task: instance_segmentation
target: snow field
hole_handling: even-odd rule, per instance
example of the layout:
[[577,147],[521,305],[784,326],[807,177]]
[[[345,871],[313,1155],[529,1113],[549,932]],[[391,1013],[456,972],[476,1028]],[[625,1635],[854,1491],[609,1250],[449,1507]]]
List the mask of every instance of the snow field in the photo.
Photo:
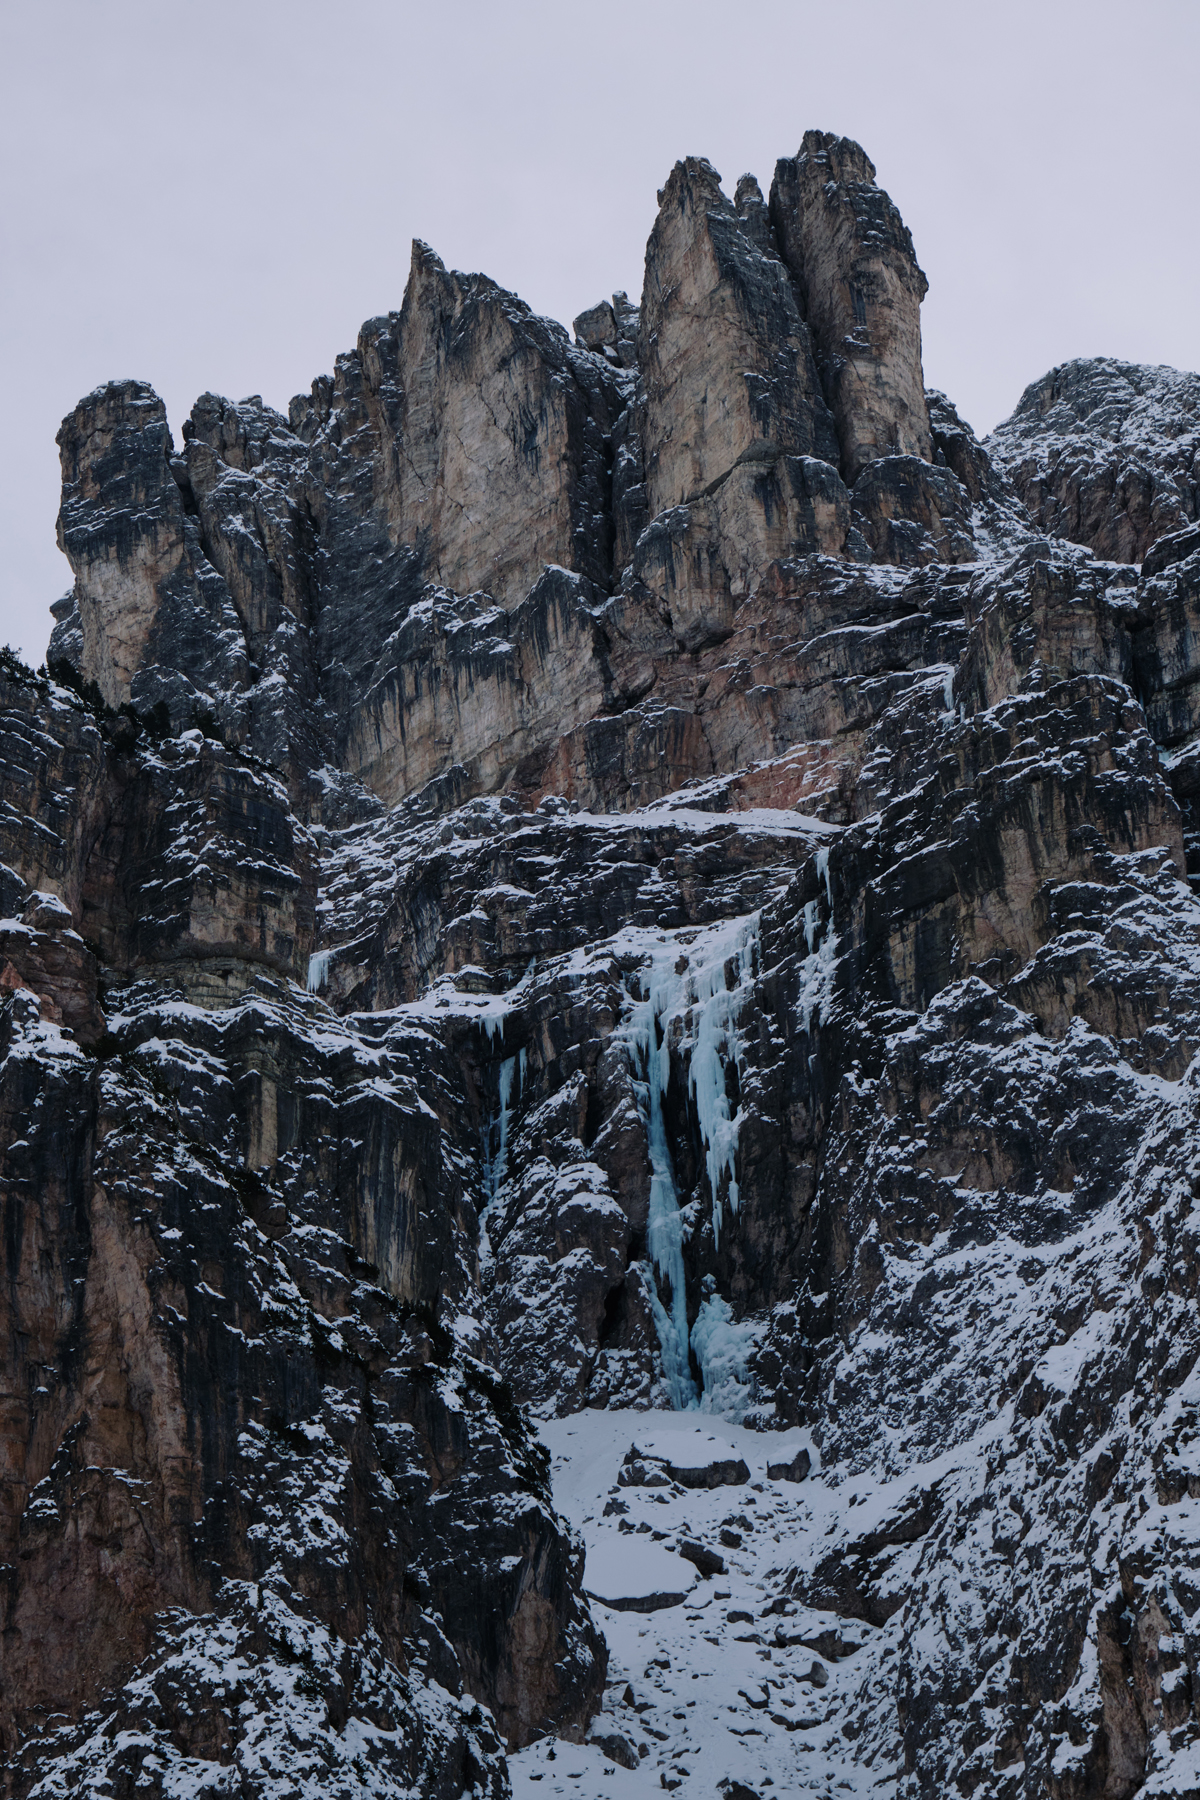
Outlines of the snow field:
[[[586,1587],[621,1581],[630,1595],[661,1585],[682,1560],[674,1553],[681,1539],[692,1539],[724,1557],[726,1575],[695,1579],[684,1603],[647,1613],[591,1604],[611,1654],[603,1709],[590,1728],[596,1737],[619,1732],[640,1754],[638,1768],[629,1771],[593,1743],[580,1746],[546,1738],[509,1760],[515,1800],[574,1794],[592,1800],[636,1800],[676,1788],[698,1800],[722,1800],[721,1780],[738,1781],[758,1795],[869,1793],[896,1774],[895,1766],[856,1767],[840,1727],[848,1719],[844,1693],[893,1656],[899,1623],[878,1629],[799,1606],[782,1592],[787,1571],[824,1553],[826,1536],[839,1533],[849,1502],[825,1482],[807,1432],[757,1433],[708,1414],[631,1411],[583,1412],[539,1427],[551,1451],[555,1504],[588,1544]],[[750,1469],[749,1482],[707,1489],[617,1486],[618,1472],[630,1447],[685,1468],[740,1457]],[[802,1485],[767,1478],[767,1464],[789,1461],[805,1446],[817,1467]],[[855,1479],[856,1526],[875,1510],[868,1482]],[[818,1635],[840,1638],[838,1661],[810,1647]],[[655,1547],[661,1560],[652,1565],[646,1551]]]

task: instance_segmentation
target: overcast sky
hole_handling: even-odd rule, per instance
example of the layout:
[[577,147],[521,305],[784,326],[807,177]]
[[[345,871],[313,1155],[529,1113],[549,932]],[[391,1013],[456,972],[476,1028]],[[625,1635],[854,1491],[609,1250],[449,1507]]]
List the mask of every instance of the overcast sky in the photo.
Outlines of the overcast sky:
[[54,538],[59,476],[54,432],[76,399],[107,378],[138,375],[164,395],[175,436],[198,393],[259,394],[280,409],[354,341],[362,319],[400,305],[413,235],[426,239],[452,267],[484,271],[563,323],[616,287],[637,298],[656,192],[679,155],[708,155],[731,189],[746,169],[767,189],[774,164],[813,125],[859,139],[910,227],[931,288],[923,311],[926,383],[945,389],[981,435],[1009,412],[1026,384],[1065,358],[1097,354],[1200,368],[1200,176],[1197,161],[1199,0],[804,0],[589,0],[427,3],[379,0],[0,0],[0,336],[6,405],[0,444],[0,633],[36,663],[45,654],[50,605],[71,583]]

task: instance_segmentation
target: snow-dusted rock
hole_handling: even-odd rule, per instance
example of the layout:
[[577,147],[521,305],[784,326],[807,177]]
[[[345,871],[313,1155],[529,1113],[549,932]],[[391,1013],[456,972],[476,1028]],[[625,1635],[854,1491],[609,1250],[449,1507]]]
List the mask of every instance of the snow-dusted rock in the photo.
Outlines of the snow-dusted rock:
[[911,238],[889,196],[875,184],[875,167],[858,144],[829,132],[807,131],[797,156],[777,162],[769,207],[783,256],[797,283],[814,336],[823,380],[837,424],[843,473],[852,486],[872,460],[895,455],[931,461],[932,449],[922,378],[919,309],[928,285],[915,257]]
[[806,1449],[802,1448],[789,1460],[767,1464],[767,1476],[773,1481],[786,1481],[797,1483],[806,1479],[811,1469],[811,1457]]
[[987,443],[991,458],[1009,478],[1039,528],[1092,548],[1097,555],[1125,562],[1140,561],[1154,541],[1200,518],[1200,374],[1133,365],[1108,358],[1088,358],[1064,363],[1028,386],[1010,418],[997,427]]
[[677,1547],[677,1553],[695,1567],[702,1579],[726,1573],[725,1559],[705,1545],[686,1538],[680,1538]]
[[980,1800],[1190,1795],[1200,1767],[1197,1424],[1200,962],[1200,634],[1193,377],[1099,362],[1056,370],[985,447],[920,377],[920,274],[908,235],[857,145],[811,133],[766,202],[751,176],[728,198],[701,158],[678,164],[661,196],[640,309],[619,294],[576,321],[577,339],[418,246],[406,296],[283,418],[257,400],[198,400],[177,453],[156,395],[128,381],[91,394],[63,425],[63,537],[77,580],[57,615],[49,676],[0,656],[0,1751],[6,1800],[84,1793],[400,1796],[595,1794],[972,1793]]

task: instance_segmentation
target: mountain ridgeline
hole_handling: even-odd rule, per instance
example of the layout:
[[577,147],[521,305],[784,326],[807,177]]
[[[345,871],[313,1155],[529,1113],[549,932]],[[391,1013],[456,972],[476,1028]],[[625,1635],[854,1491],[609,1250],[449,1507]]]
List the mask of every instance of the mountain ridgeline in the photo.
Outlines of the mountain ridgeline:
[[[687,157],[661,189],[639,304],[618,293],[564,328],[416,243],[404,299],[288,409],[202,395],[175,445],[158,395],[134,379],[98,387],[62,424],[60,542],[74,572],[41,673],[0,658],[0,1791],[9,1800],[89,1796],[505,1800],[547,1740],[613,1759],[602,1778],[736,1799],[812,1789],[999,1800],[1200,1797],[1200,376],[1094,358],[1051,370],[984,444],[921,374],[921,273],[909,233],[858,144],[813,130],[763,189]],[[689,1766],[683,1706],[646,1726],[596,1587],[604,1544],[650,1533],[709,1579],[733,1565],[777,1484],[800,1495],[761,1578],[765,1699],[722,1693],[731,1738]],[[685,1412],[764,1435],[765,1479],[730,1454],[705,1479],[749,1495],[715,1554],[654,1510],[705,1482],[632,1450],[586,1543],[567,1514],[538,1425],[626,1409],[643,1422]]]

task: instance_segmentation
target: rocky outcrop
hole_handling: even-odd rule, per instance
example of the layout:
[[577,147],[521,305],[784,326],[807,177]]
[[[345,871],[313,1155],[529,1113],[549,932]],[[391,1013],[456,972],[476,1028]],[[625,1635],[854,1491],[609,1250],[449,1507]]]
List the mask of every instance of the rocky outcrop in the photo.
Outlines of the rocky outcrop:
[[12,960],[37,992],[48,991],[25,969],[45,964],[46,954],[68,963],[61,976],[81,991],[69,1004],[93,1016],[97,979],[92,951],[113,979],[127,980],[144,971],[181,982],[196,999],[236,995],[259,971],[302,977],[313,940],[316,876],[313,840],[290,810],[286,785],[256,761],[193,728],[176,738],[145,732],[134,715],[117,715],[25,671],[0,672],[9,792],[25,811],[21,818],[11,803],[3,842],[13,914],[49,928],[58,940],[52,952],[41,938],[12,940]]
[[257,755],[288,776],[298,802],[303,791],[298,778],[324,761],[328,725],[320,705],[319,687],[309,639],[320,602],[316,524],[304,490],[305,450],[284,419],[254,396],[237,405],[208,393],[198,400],[182,430],[183,501],[197,518],[204,554],[226,583],[243,631],[249,685],[240,709],[239,741],[249,742]]
[[[81,642],[80,673],[97,684],[104,699],[112,708],[131,700],[147,709],[164,701],[175,726],[192,723],[194,709],[234,706],[249,680],[243,632],[227,588],[203,553],[197,522],[188,512],[172,464],[173,450],[163,402],[143,383],[127,380],[94,391],[64,422],[58,437],[64,482],[58,539],[75,573],[74,605]],[[68,636],[72,624],[64,618],[59,627]]]
[[1021,518],[1021,528],[1024,523],[1015,495],[967,424],[949,399],[937,390],[927,390],[925,396],[930,422],[934,462],[951,470],[965,490],[971,504],[1013,508]]
[[[511,1791],[495,1725],[479,1702],[400,1672],[372,1635],[350,1646],[302,1604],[285,1604],[273,1589],[247,1584],[231,1594],[222,1612],[193,1619],[177,1615],[161,1633],[152,1653],[118,1694],[117,1710],[126,1728],[115,1734],[95,1715],[76,1728],[57,1726],[41,1746],[59,1792],[120,1791],[122,1786],[164,1800],[184,1781],[201,1800],[216,1800],[235,1780],[251,1793],[266,1777],[277,1786],[354,1791],[399,1783],[440,1800],[456,1800],[466,1790],[486,1800],[504,1800]],[[11,1773],[19,1779],[37,1768],[31,1753]]]
[[638,309],[631,304],[626,293],[621,291],[614,294],[611,302],[603,301],[575,318],[573,328],[577,342],[587,349],[601,354],[622,368],[631,369],[637,366],[637,347]]
[[444,590],[426,589],[383,649],[347,731],[346,756],[353,771],[386,803],[393,803],[454,769],[463,793],[495,791],[546,737],[549,718],[556,719],[563,735],[601,713],[611,692],[602,634],[594,617],[598,595],[587,581],[556,567],[547,569],[521,604],[507,614],[482,597],[460,598]]
[[931,561],[968,562],[974,559],[975,547],[970,522],[970,508],[966,489],[949,468],[937,467],[914,456],[885,456],[870,462],[856,482],[853,495],[854,521],[871,551],[881,561],[902,565],[919,565]]
[[[214,718],[220,731],[288,774],[299,802],[303,775],[337,754],[371,781],[380,759],[369,748],[358,766],[347,714],[394,679],[397,629],[430,580],[467,594],[475,586],[515,609],[549,565],[612,585],[612,535],[607,440],[623,398],[605,361],[573,348],[563,333],[482,277],[452,277],[424,246],[416,246],[404,308],[363,328],[357,351],[291,413],[294,429],[255,399],[238,404],[204,395],[185,426],[183,455],[174,456],[162,403],[141,383],[116,384],[90,397],[63,426],[64,500],[59,534],[77,576],[72,606],[59,622],[50,657],[71,662],[112,707],[129,701],[143,714],[164,703],[175,729]],[[377,718],[395,757],[426,722]],[[378,775],[385,800],[397,797],[385,771]],[[450,762],[469,760],[474,751],[459,744]]]
[[1005,472],[1038,527],[1093,549],[1099,557],[1138,563],[1157,539],[1200,519],[1200,376],[1159,367],[1140,367],[1105,357],[1066,362],[1026,388],[1012,416],[997,428],[987,443],[992,460]]
[[563,331],[481,276],[451,275],[427,247],[417,243],[402,309],[364,326],[355,351],[340,359],[333,379],[315,382],[311,397],[293,400],[290,421],[308,448],[305,498],[321,548],[316,584],[317,661],[340,758],[345,748],[338,734],[373,682],[380,657],[428,581],[464,595],[481,590],[506,610],[518,606],[549,564],[610,586],[613,554],[608,447],[613,421],[623,404],[621,383],[604,358],[573,346]]
[[800,315],[787,271],[764,230],[753,230],[721,191],[716,170],[700,158],[677,164],[660,196],[659,214],[648,243],[639,333],[639,372],[644,391],[640,422],[647,508],[659,541],[638,540],[633,571],[661,598],[669,588],[672,620],[684,641],[711,635],[726,625],[729,599],[749,590],[772,559],[811,550],[840,552],[848,523],[840,483],[830,465],[837,460],[832,424],[819,390],[807,328]]
[[91,1047],[104,1035],[105,1021],[98,1003],[96,958],[73,927],[71,912],[55,893],[35,891],[23,905],[19,919],[0,921],[0,987],[9,994],[25,988],[38,997],[40,1016],[66,1027],[81,1044]]
[[928,284],[916,261],[911,238],[890,198],[875,184],[875,166],[855,142],[826,132],[808,131],[797,156],[777,162],[769,207],[781,253],[797,284],[813,336],[822,379],[837,426],[843,475],[853,487],[866,465],[880,457],[899,455],[930,461],[932,448],[922,377],[919,309]]
[[1148,723],[1157,741],[1171,750],[1194,740],[1200,727],[1198,684],[1200,665],[1200,527],[1195,527],[1159,540],[1145,560],[1136,592],[1139,628],[1134,635],[1134,664],[1136,684],[1146,709]]
[[463,593],[480,587],[498,600],[514,603],[525,595],[546,564],[561,565],[603,582],[612,569],[604,444],[619,397],[605,366],[574,350],[561,327],[537,318],[524,304],[482,277],[450,274],[427,246],[416,244],[402,312],[373,334],[363,363],[367,394],[379,412],[383,452],[380,487],[392,537],[418,547],[427,578]]
[[[51,641],[51,667],[97,685],[103,701],[244,747],[281,774],[300,818],[342,824],[436,782],[453,798],[510,787],[536,795],[550,785],[602,806],[643,803],[698,775],[729,774],[779,749],[772,688],[740,688],[734,748],[688,722],[712,684],[703,667],[685,676],[680,654],[701,656],[737,631],[776,569],[816,553],[909,566],[972,555],[968,501],[952,470],[907,454],[911,433],[892,429],[852,499],[835,465],[847,462],[819,381],[795,260],[811,225],[816,268],[867,254],[853,233],[828,243],[799,204],[773,216],[752,176],[727,199],[710,164],[690,157],[670,175],[649,244],[641,309],[619,294],[576,320],[576,343],[483,277],[453,274],[418,243],[401,311],[367,322],[354,349],[282,418],[255,397],[235,404],[210,393],[196,403],[176,455],[159,400],[136,382],[96,391],[63,426],[63,541],[77,575]],[[878,328],[879,391],[898,407],[899,359],[920,396],[919,326]],[[859,181],[850,213],[892,218],[891,202]]]

